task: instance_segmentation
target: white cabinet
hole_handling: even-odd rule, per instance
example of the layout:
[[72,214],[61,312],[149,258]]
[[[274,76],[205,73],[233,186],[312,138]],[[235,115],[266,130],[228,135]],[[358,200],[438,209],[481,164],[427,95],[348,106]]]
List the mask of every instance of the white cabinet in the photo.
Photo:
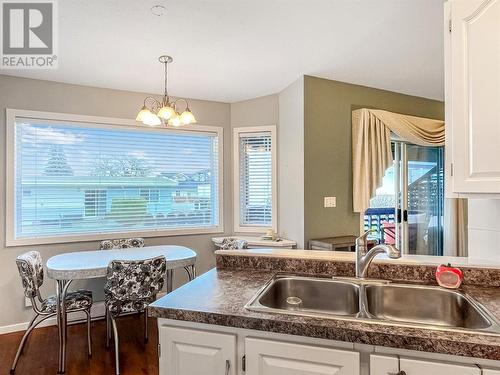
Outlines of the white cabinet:
[[165,375],[233,375],[237,374],[236,365],[236,336],[231,334],[210,332],[165,326],[160,326],[159,332],[160,338],[160,374]]
[[500,0],[449,0],[446,5],[445,17],[449,18],[450,23],[446,25],[446,35],[445,40],[446,54],[446,139],[448,183],[447,191],[452,193],[471,194],[500,194]]
[[359,353],[350,351],[317,346],[313,346],[254,338],[245,338],[245,344],[246,366],[246,375],[359,375],[360,371],[360,362]]
[[405,375],[428,375],[432,374],[449,375],[478,375],[485,374],[478,366],[466,364],[458,364],[440,361],[435,361],[419,359],[415,359],[395,356],[379,355],[372,354],[370,357],[370,375],[380,375],[397,374],[404,371]]

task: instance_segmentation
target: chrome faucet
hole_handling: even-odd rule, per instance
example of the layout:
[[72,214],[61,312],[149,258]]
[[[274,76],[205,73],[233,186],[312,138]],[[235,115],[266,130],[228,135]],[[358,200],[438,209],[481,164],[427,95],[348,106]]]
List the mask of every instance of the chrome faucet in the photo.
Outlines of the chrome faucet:
[[368,251],[367,236],[370,234],[371,230],[369,230],[359,237],[357,238],[355,243],[356,247],[356,260],[355,264],[356,278],[365,278],[367,273],[368,268],[372,261],[375,256],[381,253],[385,253],[390,257],[388,258],[396,259],[401,257],[401,253],[399,249],[392,245],[386,244],[380,244],[375,246]]

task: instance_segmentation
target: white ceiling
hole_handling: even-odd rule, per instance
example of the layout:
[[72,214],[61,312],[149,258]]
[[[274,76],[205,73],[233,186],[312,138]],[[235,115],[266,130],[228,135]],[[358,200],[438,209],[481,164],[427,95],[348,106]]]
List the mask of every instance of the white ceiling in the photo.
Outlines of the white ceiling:
[[[162,93],[163,67],[156,61],[160,54],[171,54],[175,60],[170,71],[170,93],[179,96],[227,102],[233,102],[278,92],[303,74],[343,81],[436,99],[443,99],[443,0],[59,0],[59,66],[58,70],[0,71],[5,74],[93,86],[158,93]],[[166,7],[166,14],[160,17],[153,15],[149,9],[157,3]]]

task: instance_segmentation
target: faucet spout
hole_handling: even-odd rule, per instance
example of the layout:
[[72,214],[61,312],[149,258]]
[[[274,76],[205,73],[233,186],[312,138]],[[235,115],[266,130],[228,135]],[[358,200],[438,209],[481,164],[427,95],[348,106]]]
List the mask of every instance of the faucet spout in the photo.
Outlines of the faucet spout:
[[370,231],[368,231],[356,240],[356,260],[355,269],[357,278],[364,278],[366,277],[369,266],[374,258],[379,254],[384,253],[391,259],[396,259],[401,257],[401,251],[393,245],[387,244],[380,244],[375,246],[367,252],[366,239]]

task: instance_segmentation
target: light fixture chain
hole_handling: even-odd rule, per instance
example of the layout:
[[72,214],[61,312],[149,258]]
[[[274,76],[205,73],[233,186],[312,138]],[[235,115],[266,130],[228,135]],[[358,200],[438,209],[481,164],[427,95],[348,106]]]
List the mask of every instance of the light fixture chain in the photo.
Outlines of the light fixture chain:
[[167,99],[168,97],[168,66],[168,62],[165,62],[165,69],[164,86],[164,95]]

